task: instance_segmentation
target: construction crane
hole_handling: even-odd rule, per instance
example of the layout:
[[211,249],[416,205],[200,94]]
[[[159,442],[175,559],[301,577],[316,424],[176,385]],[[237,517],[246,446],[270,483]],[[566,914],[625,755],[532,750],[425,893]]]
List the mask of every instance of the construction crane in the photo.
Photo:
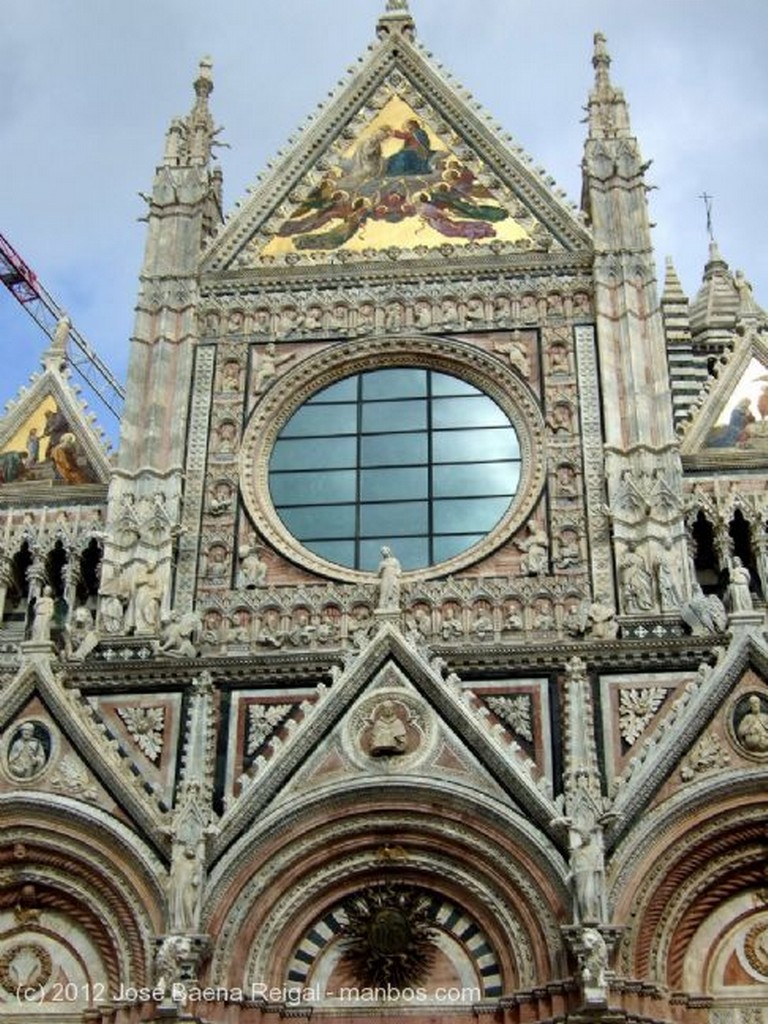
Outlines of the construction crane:
[[123,387],[82,335],[69,321],[65,313],[44,287],[36,275],[4,236],[0,233],[0,280],[52,341],[58,326],[65,317],[68,322],[68,338],[74,344],[66,346],[67,361],[80,376],[105,407],[119,420],[125,395]]

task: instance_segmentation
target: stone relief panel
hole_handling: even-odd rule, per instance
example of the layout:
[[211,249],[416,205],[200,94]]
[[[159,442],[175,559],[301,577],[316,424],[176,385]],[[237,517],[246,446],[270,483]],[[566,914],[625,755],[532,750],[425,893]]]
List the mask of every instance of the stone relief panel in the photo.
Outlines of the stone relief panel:
[[550,742],[550,717],[553,710],[549,682],[546,678],[509,679],[495,681],[491,684],[484,682],[474,682],[470,679],[464,680],[464,684],[471,693],[472,704],[484,717],[489,730],[501,730],[506,736],[511,748],[534,765],[537,774],[552,783],[553,763]]
[[601,728],[605,741],[606,771],[611,784],[641,752],[644,743],[659,725],[671,708],[674,701],[681,696],[694,677],[694,673],[602,673],[599,684]]
[[227,733],[227,755],[223,778],[218,781],[219,791],[225,805],[240,794],[244,785],[248,783],[257,763],[275,757],[289,733],[296,729],[305,716],[308,707],[317,697],[316,691],[311,689],[283,688],[279,690],[235,690],[227,693],[223,704]]

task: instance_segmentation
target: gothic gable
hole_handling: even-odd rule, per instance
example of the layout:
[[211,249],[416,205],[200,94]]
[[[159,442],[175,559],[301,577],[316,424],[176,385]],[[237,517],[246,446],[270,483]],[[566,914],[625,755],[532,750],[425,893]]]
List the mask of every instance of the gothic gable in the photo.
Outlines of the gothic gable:
[[720,367],[719,372],[685,434],[681,448],[683,455],[694,458],[697,465],[704,460],[709,465],[723,467],[732,466],[760,466],[768,457],[768,342],[764,334],[751,330],[738,339],[733,351]]
[[0,422],[0,496],[16,496],[25,502],[50,495],[51,489],[77,487],[80,494],[83,487],[94,486],[103,489],[108,484],[110,469],[108,452],[104,441],[70,382],[68,374],[52,351],[44,358],[45,370],[32,378],[31,387],[23,389]]
[[[714,667],[704,663],[688,676],[658,680],[648,687],[633,686],[634,712],[630,717],[626,699],[622,715],[621,693],[605,703],[613,705],[613,722],[608,708],[604,722],[607,734],[626,737],[631,717],[639,741],[628,758],[614,752],[612,789],[615,795],[612,809],[617,816],[616,833],[627,831],[649,808],[677,798],[680,790],[697,786],[725,788],[748,781],[768,758],[768,652],[764,639],[756,633],[745,633],[721,656]],[[602,683],[605,691],[611,690],[611,679]]]
[[355,259],[390,261],[394,253],[417,257],[507,252],[586,251],[590,237],[575,212],[516,148],[511,148],[481,112],[461,98],[458,90],[410,39],[402,35],[379,42],[315,120],[310,123],[233,216],[206,253],[203,272]]
[[3,688],[0,718],[0,794],[16,795],[20,789],[41,791],[52,796],[68,797],[103,809],[136,827],[145,838],[159,846],[164,843],[164,816],[168,808],[161,803],[161,788],[138,756],[117,740],[92,704],[85,700],[78,689],[64,685],[61,677],[52,671],[48,658],[39,654],[30,644],[18,675]]
[[472,786],[476,791],[507,801],[546,831],[557,811],[548,793],[549,782],[506,728],[489,720],[488,710],[469,692],[464,692],[457,676],[445,675],[445,663],[410,645],[396,628],[385,625],[342,671],[335,672],[331,687],[320,686],[315,701],[306,700],[293,709],[285,699],[282,706],[271,703],[271,712],[249,714],[247,736],[229,738],[230,757],[241,754],[257,731],[262,740],[259,753],[240,777],[231,765],[226,776],[238,782],[230,791],[216,844],[222,853],[258,814],[285,795],[340,782],[346,786],[358,775],[367,776],[378,767],[390,780],[414,775]]

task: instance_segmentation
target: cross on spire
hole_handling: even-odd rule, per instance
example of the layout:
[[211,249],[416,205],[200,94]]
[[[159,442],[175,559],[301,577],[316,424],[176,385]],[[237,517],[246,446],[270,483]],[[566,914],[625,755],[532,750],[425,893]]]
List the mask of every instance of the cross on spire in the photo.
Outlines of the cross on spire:
[[699,196],[704,202],[706,213],[706,226],[708,237],[711,242],[715,241],[713,232],[712,217],[712,204],[713,196],[704,192]]

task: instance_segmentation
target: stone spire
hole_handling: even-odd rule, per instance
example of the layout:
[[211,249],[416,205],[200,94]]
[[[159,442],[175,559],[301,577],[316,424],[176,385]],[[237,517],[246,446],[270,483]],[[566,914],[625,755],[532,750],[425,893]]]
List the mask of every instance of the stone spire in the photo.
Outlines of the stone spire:
[[215,137],[217,131],[209,107],[209,98],[213,90],[212,63],[210,57],[204,57],[199,64],[198,75],[194,82],[195,102],[187,118],[174,117],[166,134],[164,164],[171,167],[186,166],[209,166]]
[[616,138],[622,136],[626,137],[630,135],[629,113],[622,90],[612,84],[610,76],[611,58],[608,51],[606,37],[598,31],[594,36],[594,48],[592,62],[595,72],[595,83],[589,97],[588,105],[590,133],[590,138]]
[[[671,557],[684,568],[688,559],[682,539],[671,554],[662,550],[655,534],[654,516],[626,517],[623,510],[627,480],[654,479],[672,499],[654,514],[676,538],[685,537],[682,519],[682,469],[674,427],[672,397],[665,334],[658,294],[645,174],[649,165],[643,161],[637,139],[632,132],[628,107],[622,91],[611,84],[610,60],[604,36],[596,34],[592,61],[596,77],[588,99],[588,130],[583,159],[583,204],[592,228],[597,342],[603,374],[602,402],[607,468],[606,478],[616,565],[631,557],[645,577],[662,558]],[[622,613],[641,614],[628,584],[619,574]],[[652,602],[644,600],[643,614],[652,612]]]
[[386,10],[379,20],[377,27],[377,34],[380,39],[401,35],[412,41],[415,35],[415,24],[409,8],[408,0],[387,0]]

